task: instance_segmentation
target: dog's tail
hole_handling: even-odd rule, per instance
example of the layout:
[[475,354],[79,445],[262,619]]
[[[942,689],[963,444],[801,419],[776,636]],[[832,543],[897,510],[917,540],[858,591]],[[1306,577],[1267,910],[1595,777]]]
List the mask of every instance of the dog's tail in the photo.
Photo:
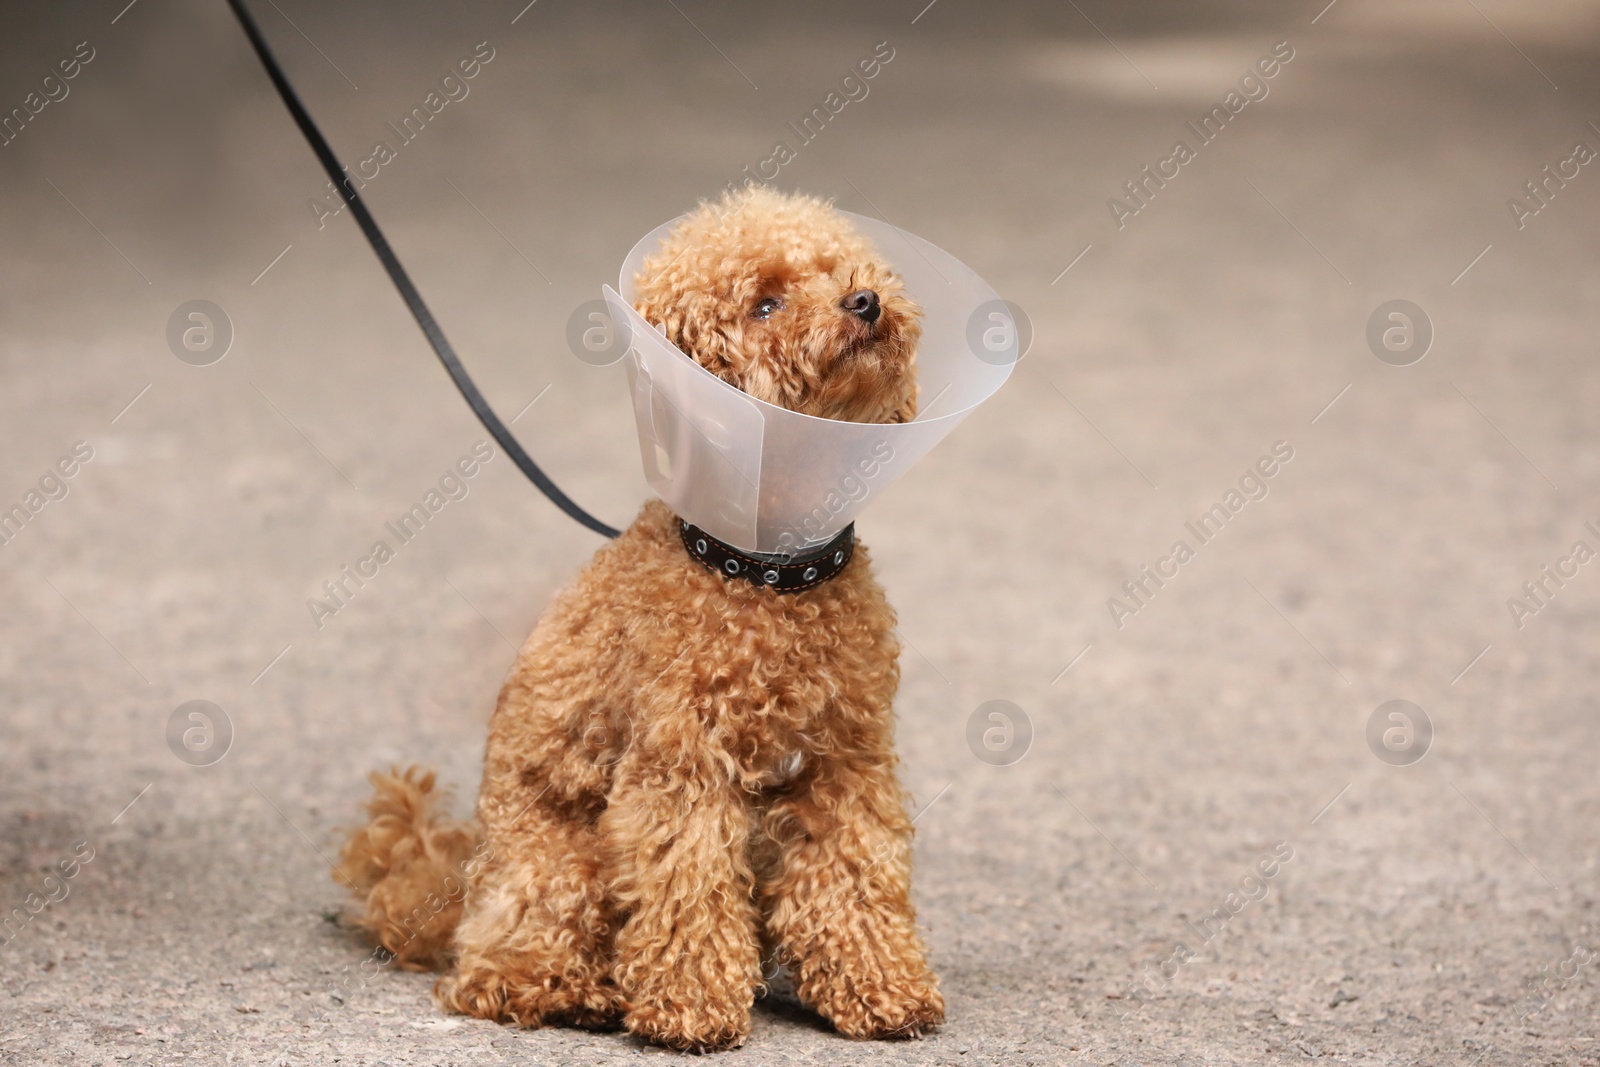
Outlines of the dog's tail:
[[474,824],[452,818],[435,809],[444,799],[444,790],[435,791],[435,774],[418,767],[369,775],[375,791],[365,807],[370,819],[345,842],[334,878],[354,892],[359,913],[355,922],[396,958],[397,965],[410,970],[441,969],[449,963],[452,937],[461,916],[471,858],[480,834]]

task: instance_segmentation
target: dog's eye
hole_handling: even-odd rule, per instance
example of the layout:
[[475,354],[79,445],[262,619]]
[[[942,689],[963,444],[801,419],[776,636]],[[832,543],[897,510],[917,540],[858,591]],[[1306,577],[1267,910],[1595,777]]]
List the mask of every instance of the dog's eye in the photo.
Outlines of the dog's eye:
[[779,297],[765,297],[758,301],[750,313],[754,319],[765,319],[784,307],[786,303]]

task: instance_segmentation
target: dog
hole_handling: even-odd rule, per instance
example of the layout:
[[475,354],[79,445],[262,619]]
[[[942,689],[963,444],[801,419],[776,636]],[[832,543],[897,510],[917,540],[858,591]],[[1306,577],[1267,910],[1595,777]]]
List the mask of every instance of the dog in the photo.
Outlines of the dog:
[[[434,997],[445,1010],[518,1025],[625,1029],[667,1048],[700,1052],[739,1047],[748,1038],[753,1000],[779,966],[789,969],[797,996],[850,1039],[916,1037],[944,1021],[944,1004],[921,943],[910,898],[911,825],[895,768],[892,707],[899,679],[895,617],[859,545],[836,576],[788,593],[716,572],[690,553],[686,524],[655,499],[547,607],[511,669],[490,724],[475,822],[445,816],[433,775],[416,768],[375,775],[368,820],[345,843],[336,877],[355,889],[360,924],[405,967],[443,969]],[[867,241],[827,202],[753,186],[687,215],[641,270],[635,308],[705,370],[762,401],[826,419],[887,423],[914,418],[921,311]]]

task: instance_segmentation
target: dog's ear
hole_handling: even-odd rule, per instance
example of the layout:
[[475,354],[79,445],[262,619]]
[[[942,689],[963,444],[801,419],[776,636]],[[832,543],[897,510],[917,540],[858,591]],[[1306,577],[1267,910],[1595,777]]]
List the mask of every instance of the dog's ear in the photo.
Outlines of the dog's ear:
[[708,370],[726,380],[730,364],[725,353],[727,339],[719,330],[714,320],[703,312],[703,299],[687,296],[678,301],[661,304],[647,300],[640,301],[634,308],[670,343]]
[[906,400],[892,415],[888,421],[892,423],[906,423],[914,420],[918,409],[918,396],[921,387],[913,387],[911,394]]

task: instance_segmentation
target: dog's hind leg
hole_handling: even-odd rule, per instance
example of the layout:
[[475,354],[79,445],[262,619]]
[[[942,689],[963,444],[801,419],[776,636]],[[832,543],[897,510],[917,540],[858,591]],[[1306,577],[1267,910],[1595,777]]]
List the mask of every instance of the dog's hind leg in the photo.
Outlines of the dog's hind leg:
[[604,724],[602,705],[570,695],[584,687],[558,663],[526,652],[506,683],[490,729],[477,814],[484,830],[483,851],[455,938],[456,968],[436,985],[436,1000],[447,1010],[529,1026],[568,1024],[602,1029],[615,1025],[622,1011],[611,975],[611,946],[616,922],[600,879],[600,851],[595,823],[604,804],[604,769],[622,739]]
[[481,865],[454,940],[457,956],[455,971],[439,980],[434,995],[444,1009],[526,1026],[564,1024],[595,1028],[614,1028],[622,1014],[610,973],[610,953],[614,924],[597,873],[598,848],[592,827],[574,824],[569,815],[532,800],[530,806],[488,830]]

